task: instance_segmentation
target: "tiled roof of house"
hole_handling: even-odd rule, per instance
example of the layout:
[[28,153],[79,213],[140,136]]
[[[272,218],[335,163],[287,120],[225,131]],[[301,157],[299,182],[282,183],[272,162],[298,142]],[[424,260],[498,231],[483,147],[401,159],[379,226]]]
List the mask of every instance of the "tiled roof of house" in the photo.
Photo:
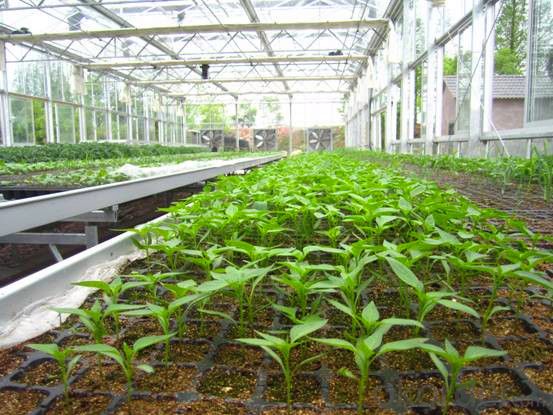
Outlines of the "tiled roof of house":
[[[520,99],[524,98],[526,89],[526,79],[524,76],[512,75],[495,75],[493,86],[493,98],[498,99]],[[457,91],[456,76],[444,76],[444,82],[454,97],[457,98]]]

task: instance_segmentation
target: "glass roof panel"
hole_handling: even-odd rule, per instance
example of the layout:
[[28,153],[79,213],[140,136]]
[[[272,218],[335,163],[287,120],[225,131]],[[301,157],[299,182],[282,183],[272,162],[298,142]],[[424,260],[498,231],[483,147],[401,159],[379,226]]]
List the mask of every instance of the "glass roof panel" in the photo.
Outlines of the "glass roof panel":
[[[356,20],[380,17],[390,0],[167,0],[161,1],[129,0],[10,0],[8,8],[0,12],[0,28],[6,33],[24,28],[33,34],[60,32],[85,32],[107,29],[187,26],[211,24],[245,24],[257,21],[267,23]],[[359,28],[345,29],[278,30],[261,32],[184,33],[122,37],[109,37],[68,40],[45,41],[35,46],[80,64],[101,63],[113,64],[139,60],[147,66],[139,67],[118,67],[103,69],[116,74],[122,74],[138,81],[170,80],[201,80],[199,65],[163,66],[156,61],[171,60],[249,58],[275,56],[326,56],[337,53],[345,56],[365,54],[373,29]],[[333,79],[312,81],[296,80],[273,82],[229,82],[222,84],[229,90],[239,92],[266,90],[278,92],[310,90],[345,90],[362,62],[353,59],[339,62],[320,62],[238,63],[209,65],[209,77],[213,80],[278,77],[334,77]],[[189,83],[160,85],[161,89],[173,93],[203,93],[224,91],[220,86]],[[22,60],[20,52],[9,55],[10,60]]]

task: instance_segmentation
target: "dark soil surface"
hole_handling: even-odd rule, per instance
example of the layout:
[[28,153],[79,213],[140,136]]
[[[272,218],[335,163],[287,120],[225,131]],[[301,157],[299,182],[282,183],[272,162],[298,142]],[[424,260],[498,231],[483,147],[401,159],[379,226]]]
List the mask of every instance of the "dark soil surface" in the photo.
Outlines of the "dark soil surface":
[[61,397],[58,397],[48,408],[46,412],[47,415],[56,415],[54,414],[65,415],[77,414],[84,415],[99,415],[105,410],[111,401],[111,397],[107,395],[82,395],[70,394],[68,401]]
[[[316,377],[311,375],[298,375],[293,379],[292,398],[293,402],[300,402],[314,404],[322,404],[322,397],[320,391],[320,384]],[[266,399],[270,402],[286,402],[286,389],[284,379],[282,375],[278,373],[269,373],[267,380],[267,387],[265,395]]]
[[[353,402],[357,402],[358,398],[358,391],[357,384],[355,380],[335,375],[329,381],[329,399],[335,404],[347,404]],[[370,377],[368,384],[367,391],[365,395],[364,404],[367,408],[377,408],[382,406],[387,400],[388,396],[380,379],[376,377]]]
[[438,375],[432,375],[430,376],[404,377],[399,380],[397,388],[399,396],[408,404],[412,405],[419,404],[427,404],[443,402],[444,396],[444,380]]
[[543,391],[552,395],[553,395],[553,366],[550,365],[549,367],[537,368],[527,368],[524,370],[524,374]]
[[426,169],[413,165],[403,164],[402,168],[407,172],[434,181],[443,188],[452,188],[483,207],[495,208],[510,213],[526,222],[532,231],[547,235],[553,235],[553,202],[544,200],[541,190],[536,187],[512,183],[504,185],[486,177],[443,170]]
[[43,393],[35,391],[12,390],[2,389],[0,392],[0,401],[2,405],[2,411],[7,414],[14,415],[25,415],[29,413],[38,406],[45,396]]
[[466,374],[460,379],[464,383],[466,382],[471,385],[469,393],[479,400],[506,400],[526,395],[529,393],[521,386],[520,382],[514,374],[506,371],[479,371]]
[[215,396],[237,398],[247,400],[251,397],[255,390],[256,382],[256,373],[252,371],[239,370],[229,367],[213,367],[205,374],[200,381],[199,392]]

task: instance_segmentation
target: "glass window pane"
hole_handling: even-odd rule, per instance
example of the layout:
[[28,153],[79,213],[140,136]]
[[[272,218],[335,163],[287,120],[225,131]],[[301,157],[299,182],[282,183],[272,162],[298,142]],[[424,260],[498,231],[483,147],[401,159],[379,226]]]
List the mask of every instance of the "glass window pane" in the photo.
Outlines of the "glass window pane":
[[108,140],[107,128],[106,113],[107,112],[101,111],[96,111],[96,136],[97,140]]
[[14,144],[35,144],[34,129],[34,122],[32,100],[10,97],[10,103],[12,135]]
[[89,141],[94,141],[95,139],[95,119],[94,121],[95,114],[93,110],[87,109],[85,110],[86,126],[86,140]]
[[75,115],[73,106],[56,104],[56,109],[54,112],[55,118],[54,122],[56,126],[56,142],[63,143],[75,143]]
[[122,140],[127,140],[128,134],[128,120],[127,116],[121,115],[119,115],[119,139]]
[[470,28],[461,33],[460,40],[458,62],[457,91],[457,109],[456,132],[469,130],[470,121],[470,101],[471,89],[472,67],[472,53],[471,49],[472,35],[472,31]]
[[553,32],[551,29],[551,23],[553,20],[553,0],[534,0],[531,54],[530,60],[531,62],[528,122],[536,122],[553,119]]

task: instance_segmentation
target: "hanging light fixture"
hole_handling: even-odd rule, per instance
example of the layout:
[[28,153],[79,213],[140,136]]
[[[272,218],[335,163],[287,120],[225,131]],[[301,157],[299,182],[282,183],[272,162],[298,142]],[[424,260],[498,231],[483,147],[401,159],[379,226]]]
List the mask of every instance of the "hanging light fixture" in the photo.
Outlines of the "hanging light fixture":
[[203,80],[205,80],[209,79],[209,65],[207,64],[202,64],[201,67],[201,76]]

